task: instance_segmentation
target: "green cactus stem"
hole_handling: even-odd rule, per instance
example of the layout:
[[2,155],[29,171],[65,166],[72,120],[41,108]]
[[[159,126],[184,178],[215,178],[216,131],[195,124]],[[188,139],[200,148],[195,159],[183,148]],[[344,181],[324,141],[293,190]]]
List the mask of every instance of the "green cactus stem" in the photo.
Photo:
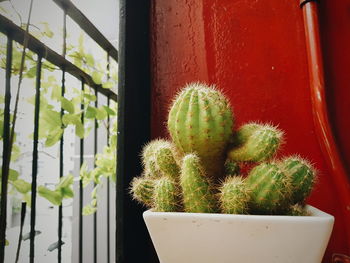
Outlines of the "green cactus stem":
[[154,194],[153,200],[154,210],[160,212],[177,212],[180,206],[179,197],[179,191],[177,186],[174,180],[165,176],[155,181]]
[[205,174],[205,173],[198,156],[194,154],[189,154],[184,157],[181,169],[180,180],[180,184],[182,189],[184,208],[185,212],[204,213],[211,213],[215,212],[216,208],[216,203],[214,194],[213,194],[209,179]]
[[230,160],[226,160],[225,165],[224,163],[225,173],[226,177],[228,175],[239,175],[240,171],[240,167],[238,163]]
[[135,177],[132,181],[131,183],[130,192],[133,197],[133,199],[144,205],[150,209],[153,205],[153,196],[154,192],[155,182],[154,180],[146,177]]
[[243,178],[239,176],[234,176],[230,177],[227,177],[219,189],[219,201],[222,213],[233,214],[248,214],[248,204],[250,200],[250,192],[244,182]]
[[290,177],[292,182],[292,194],[291,198],[293,203],[303,203],[307,197],[308,197],[312,190],[316,180],[316,171],[310,163],[306,160],[298,156],[290,156],[279,162],[279,165],[286,175]]
[[176,180],[178,179],[180,171],[180,169],[175,159],[174,153],[173,146],[169,144],[169,145],[160,145],[155,153],[155,159],[157,167],[157,168],[164,176],[168,176]]
[[310,214],[305,208],[305,207],[299,204],[293,204],[295,205],[291,205],[289,210],[287,214],[287,215],[294,216],[310,216]]
[[238,146],[235,146],[228,151],[228,158],[233,161],[243,162],[241,161],[259,162],[267,160],[274,156],[277,151],[283,140],[283,132],[276,127],[266,124],[248,123],[250,124],[243,125],[237,132],[235,136]]
[[184,154],[191,153],[197,153],[202,162],[208,175],[212,177],[220,177],[223,173],[223,166],[225,159],[225,152],[232,136],[233,122],[233,114],[229,103],[226,97],[219,91],[212,86],[208,86],[200,83],[193,83],[187,85],[176,97],[170,109],[168,117],[168,129],[172,139],[177,148]]
[[286,176],[276,163],[262,163],[252,169],[249,174],[246,180],[246,183],[251,192],[251,200],[250,205],[251,213],[266,214],[272,214],[281,213],[281,211],[285,211],[289,206],[289,202],[291,194],[292,188],[290,177]]
[[163,139],[156,139],[151,141],[143,147],[141,156],[143,165],[145,169],[145,174],[150,177],[153,178],[159,178],[161,177],[161,173],[156,163],[156,154],[157,150],[161,147],[165,147],[171,145],[171,143]]

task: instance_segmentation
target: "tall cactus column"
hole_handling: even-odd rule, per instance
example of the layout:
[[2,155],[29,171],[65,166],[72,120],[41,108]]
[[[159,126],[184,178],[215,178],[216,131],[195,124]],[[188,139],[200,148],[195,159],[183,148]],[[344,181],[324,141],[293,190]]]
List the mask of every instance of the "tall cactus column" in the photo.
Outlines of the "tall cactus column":
[[176,97],[169,112],[168,121],[168,129],[172,139],[176,146],[183,154],[192,153],[196,153],[200,158],[209,176],[218,178],[222,176],[223,172],[223,166],[225,159],[225,151],[232,135],[233,123],[233,114],[229,102],[222,93],[212,87],[197,83],[193,83],[186,86]]

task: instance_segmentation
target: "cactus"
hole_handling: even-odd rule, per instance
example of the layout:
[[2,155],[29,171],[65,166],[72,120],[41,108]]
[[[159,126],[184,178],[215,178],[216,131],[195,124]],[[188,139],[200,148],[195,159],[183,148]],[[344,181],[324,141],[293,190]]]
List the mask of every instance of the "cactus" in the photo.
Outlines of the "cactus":
[[180,184],[182,189],[184,208],[185,212],[210,213],[215,212],[216,206],[215,198],[210,184],[209,179],[205,174],[203,167],[201,165],[199,157],[194,154],[189,154],[184,157],[181,169],[180,180]]
[[153,200],[154,204],[154,210],[160,212],[176,212],[180,206],[179,201],[179,196],[177,187],[175,181],[165,176],[155,181],[154,192]]
[[289,204],[288,202],[290,199],[292,187],[290,177],[286,176],[276,163],[262,163],[252,169],[249,174],[247,178],[246,183],[251,192],[251,197],[250,208],[252,213],[273,214],[284,212]]
[[310,216],[310,213],[306,210],[305,209],[302,205],[296,204],[295,205],[291,205],[288,212],[287,211],[287,215],[294,216]]
[[291,178],[292,186],[292,194],[291,199],[293,204],[298,203],[303,203],[308,196],[311,192],[315,183],[316,179],[316,172],[312,165],[307,161],[298,156],[290,156],[279,162],[279,167],[283,170],[285,174]]
[[163,145],[159,146],[155,153],[155,161],[157,168],[163,175],[168,176],[176,180],[177,179],[179,175],[180,169],[176,161],[173,152],[172,147],[169,143],[169,145]]
[[196,153],[202,161],[208,176],[219,177],[223,174],[223,166],[225,159],[225,152],[233,132],[233,114],[229,103],[223,94],[213,87],[198,83],[193,83],[186,86],[176,97],[170,109],[168,117],[168,129],[172,139],[177,148],[184,154],[191,153]]
[[250,124],[243,125],[237,132],[235,136],[238,146],[234,146],[234,147],[228,151],[228,158],[233,161],[244,161],[259,162],[267,160],[273,156],[277,151],[279,147],[282,142],[283,136],[283,132],[273,126],[265,124],[249,123]]
[[238,163],[237,162],[229,161],[231,160],[226,160],[225,164],[224,165],[225,171],[225,175],[239,175],[240,171],[240,167]]
[[161,139],[155,139],[144,146],[141,154],[142,160],[145,170],[145,174],[152,178],[159,178],[163,175],[162,174],[156,162],[156,152],[161,148],[169,148],[169,149],[173,148],[172,143],[168,141]]
[[242,177],[237,176],[235,177],[227,177],[219,189],[219,200],[222,213],[233,214],[246,214],[248,211],[248,204],[250,200],[250,194],[249,190],[245,184]]
[[136,177],[132,180],[131,185],[130,192],[132,195],[134,200],[135,200],[149,208],[153,206],[153,196],[154,192],[155,182],[154,180],[146,177]]

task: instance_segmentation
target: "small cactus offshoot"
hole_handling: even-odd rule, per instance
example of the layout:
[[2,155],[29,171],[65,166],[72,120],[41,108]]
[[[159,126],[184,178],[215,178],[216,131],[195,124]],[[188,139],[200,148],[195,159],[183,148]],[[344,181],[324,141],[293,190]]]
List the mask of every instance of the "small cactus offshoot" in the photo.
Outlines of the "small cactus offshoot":
[[250,200],[250,194],[249,190],[245,184],[243,178],[238,176],[232,176],[226,178],[219,189],[219,198],[221,210],[223,213],[232,214],[244,214],[248,213],[248,204]]
[[316,179],[316,172],[312,165],[307,161],[298,156],[292,156],[284,159],[278,164],[285,174],[291,178],[292,186],[292,193],[291,198],[293,203],[303,203],[308,196],[311,192],[315,183]]
[[228,158],[233,161],[246,162],[248,161],[253,162],[259,162],[267,160],[272,157],[277,151],[282,142],[283,138],[283,132],[277,128],[271,125],[265,124],[250,123],[242,126],[237,132],[236,137],[238,142],[238,146],[234,146],[228,153]]
[[178,178],[180,170],[180,169],[176,161],[172,150],[172,146],[168,145],[162,145],[160,146],[159,146],[155,153],[155,159],[156,165],[159,171],[164,175],[174,179]]
[[179,196],[177,186],[174,180],[173,180],[165,176],[155,181],[154,192],[153,200],[154,204],[154,210],[160,212],[173,212],[178,211],[179,203]]
[[205,213],[211,213],[215,211],[216,205],[215,198],[210,184],[209,179],[205,174],[205,172],[201,164],[199,157],[194,154],[189,154],[184,157],[181,169],[180,180],[180,184],[182,189],[184,208],[186,212]]
[[253,213],[271,214],[278,213],[285,210],[291,195],[292,186],[290,177],[286,176],[276,163],[262,163],[257,166],[251,170],[247,178],[246,182],[251,192],[251,197],[250,208]]
[[153,196],[154,192],[155,182],[154,180],[146,177],[136,177],[132,180],[131,185],[130,192],[135,200],[149,208],[153,207]]

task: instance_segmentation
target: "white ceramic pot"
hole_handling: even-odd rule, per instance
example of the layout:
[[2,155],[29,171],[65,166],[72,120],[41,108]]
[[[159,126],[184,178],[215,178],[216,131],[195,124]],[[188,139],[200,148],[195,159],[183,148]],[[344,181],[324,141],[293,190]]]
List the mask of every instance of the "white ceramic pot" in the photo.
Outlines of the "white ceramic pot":
[[239,215],[192,213],[153,212],[149,210],[144,212],[143,216],[154,245],[161,263],[233,263],[317,263],[321,262],[333,228],[334,217],[311,206],[306,206],[312,216],[281,216]]

